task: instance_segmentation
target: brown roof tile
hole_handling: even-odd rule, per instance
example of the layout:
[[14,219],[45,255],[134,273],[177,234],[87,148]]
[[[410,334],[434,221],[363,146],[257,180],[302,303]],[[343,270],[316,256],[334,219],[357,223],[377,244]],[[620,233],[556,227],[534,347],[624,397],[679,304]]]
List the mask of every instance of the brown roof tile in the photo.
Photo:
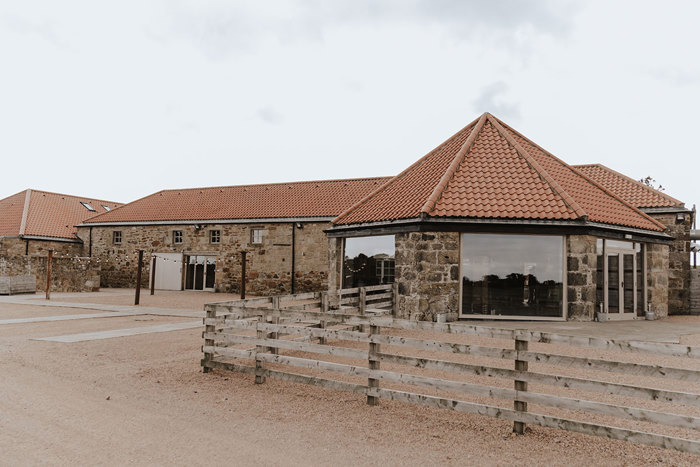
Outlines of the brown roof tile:
[[217,220],[316,217],[333,217],[385,183],[389,177],[378,177],[374,178],[300,182],[185,189],[161,191],[130,203],[112,211],[90,219],[89,224],[103,223]]
[[684,203],[662,192],[624,175],[601,164],[586,164],[573,166],[584,175],[631,204],[639,208],[660,207],[683,207]]
[[620,199],[489,114],[484,114],[436,149],[334,220],[335,224],[342,225],[424,217],[446,217],[504,219],[584,220],[658,231],[664,230],[660,224]]
[[[104,206],[114,209],[122,205],[121,203],[36,190],[25,190],[0,201],[0,236],[32,236],[71,239],[75,239],[76,225],[91,217],[107,212]],[[89,203],[96,211],[91,211],[81,204],[81,202]]]

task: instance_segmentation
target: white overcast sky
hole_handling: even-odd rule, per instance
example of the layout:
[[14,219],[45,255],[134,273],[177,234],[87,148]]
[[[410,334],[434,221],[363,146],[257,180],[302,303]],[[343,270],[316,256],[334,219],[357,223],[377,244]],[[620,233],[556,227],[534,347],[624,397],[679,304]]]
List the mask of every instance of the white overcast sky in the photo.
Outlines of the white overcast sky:
[[462,1],[436,0],[370,1],[363,0],[291,1],[0,1],[0,199],[28,187],[127,202],[165,188],[170,188],[395,175],[486,110],[571,164],[600,162],[636,178],[650,175],[689,206],[700,201],[700,156],[698,135],[700,100],[700,1]]

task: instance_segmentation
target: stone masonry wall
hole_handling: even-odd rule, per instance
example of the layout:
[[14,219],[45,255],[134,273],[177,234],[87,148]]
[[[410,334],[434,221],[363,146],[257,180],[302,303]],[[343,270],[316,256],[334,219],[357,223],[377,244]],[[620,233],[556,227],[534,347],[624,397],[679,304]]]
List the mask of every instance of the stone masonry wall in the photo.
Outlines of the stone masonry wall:
[[[138,249],[144,249],[144,261],[142,285],[147,286],[149,281],[151,253],[176,253],[212,255],[217,257],[215,291],[240,293],[241,269],[241,251],[247,251],[247,274],[246,291],[250,294],[266,295],[291,293],[292,223],[216,224],[205,225],[198,229],[193,225],[168,225],[101,227],[92,227],[92,255],[102,261],[102,287],[133,287],[135,283],[137,256]],[[329,228],[331,224],[324,222],[308,222],[295,230],[295,293],[317,291],[326,287],[328,262],[327,239],[323,230]],[[259,245],[251,243],[251,229],[264,229],[263,243]],[[219,244],[210,243],[210,230],[220,230],[221,240]],[[88,249],[89,239],[89,228],[79,228],[79,234]],[[177,230],[183,231],[183,243],[174,245],[172,233]],[[122,244],[113,244],[113,231],[122,231]]]
[[[100,290],[100,266],[96,259],[70,256],[66,257],[56,256],[52,262],[52,285],[51,290],[57,292],[86,292]],[[0,255],[0,276],[15,276],[29,274],[37,278],[37,291],[45,291],[46,279],[47,256],[29,256],[23,254],[19,256],[13,255]]]
[[459,312],[459,233],[453,232],[419,233],[418,232],[396,234],[395,238],[395,278],[398,283],[399,297],[399,318],[434,321],[437,313],[448,313],[447,320],[456,320]]
[[648,303],[651,304],[651,310],[655,312],[658,318],[662,318],[667,316],[669,312],[668,300],[669,296],[669,246],[658,244],[647,244],[647,273]]
[[696,315],[700,315],[700,269],[691,269],[691,285],[690,287],[691,291],[690,295],[691,299],[690,304],[690,313]]
[[26,240],[14,237],[0,238],[0,255],[11,256],[18,256],[27,254],[32,255],[45,255],[47,250],[54,250],[56,255],[67,256],[83,256],[83,245],[79,243],[51,241],[37,240]]
[[690,310],[690,243],[691,215],[685,213],[685,221],[677,222],[675,213],[668,214],[649,214],[667,227],[667,233],[676,239],[671,243],[669,251],[668,298],[668,314],[688,314]]
[[567,320],[588,321],[593,320],[596,311],[596,268],[597,264],[596,237],[580,235],[568,235],[566,239],[567,263],[567,296],[568,307]]

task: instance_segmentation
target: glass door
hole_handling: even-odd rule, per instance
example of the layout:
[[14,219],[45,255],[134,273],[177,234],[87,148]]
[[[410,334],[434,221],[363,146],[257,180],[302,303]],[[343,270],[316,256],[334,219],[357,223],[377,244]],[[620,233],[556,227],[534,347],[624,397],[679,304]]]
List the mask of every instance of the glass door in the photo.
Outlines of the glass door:
[[620,301],[621,296],[620,293],[620,264],[618,252],[613,254],[608,254],[607,287],[607,301],[608,305],[607,309],[608,313],[619,313],[621,308]]
[[186,257],[185,286],[185,290],[206,290],[213,291],[215,287],[216,256],[205,256],[191,255]]

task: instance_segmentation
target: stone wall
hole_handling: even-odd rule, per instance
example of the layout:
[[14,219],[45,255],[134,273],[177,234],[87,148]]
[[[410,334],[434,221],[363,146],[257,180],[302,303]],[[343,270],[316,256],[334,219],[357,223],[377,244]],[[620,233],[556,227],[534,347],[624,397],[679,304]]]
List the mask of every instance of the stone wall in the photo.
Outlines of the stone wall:
[[596,311],[596,271],[597,263],[596,242],[597,238],[593,236],[575,235],[568,235],[566,239],[567,263],[567,299],[568,305],[567,320],[586,321],[593,320]]
[[684,221],[678,222],[676,212],[667,214],[649,214],[667,227],[667,233],[676,239],[671,243],[669,251],[668,298],[668,314],[688,314],[690,310],[690,234],[692,217],[689,213],[684,214]]
[[399,318],[434,321],[437,313],[447,313],[447,320],[456,320],[459,312],[459,233],[453,232],[419,233],[418,232],[396,234],[395,238],[395,278],[398,283],[399,297]]
[[[150,257],[152,253],[176,253],[210,255],[217,257],[215,291],[240,293],[241,273],[241,251],[247,251],[247,274],[246,291],[251,294],[267,295],[291,293],[292,247],[292,228],[295,227],[295,293],[323,290],[327,282],[328,258],[327,239],[323,230],[330,227],[330,223],[322,222],[302,223],[299,229],[296,223],[282,223],[186,225],[168,225],[101,227],[92,227],[92,256],[102,261],[102,287],[133,287],[135,283],[138,249],[144,249],[143,287],[148,285],[150,270]],[[251,233],[252,229],[260,229],[264,231],[262,244],[252,244]],[[79,228],[79,235],[86,245],[85,250],[89,249],[89,228]],[[221,238],[219,245],[210,243],[210,230],[220,230]],[[122,244],[113,244],[113,231],[122,231]],[[174,244],[173,235],[175,230],[182,231],[182,244]]]
[[0,255],[8,256],[33,255],[47,254],[45,252],[49,250],[54,250],[56,255],[67,256],[83,256],[83,246],[81,243],[37,240],[26,240],[15,237],[5,237],[0,239]]
[[691,270],[690,300],[690,313],[696,315],[700,315],[700,269],[695,268]]
[[[63,257],[58,256],[53,258],[52,265],[52,291],[61,292],[86,292],[100,290],[100,265],[95,259],[71,256]],[[29,274],[36,277],[38,291],[45,291],[46,281],[47,256],[32,256],[24,255],[16,256],[0,255],[0,276],[17,276]]]
[[647,274],[648,302],[651,306],[651,310],[655,312],[657,317],[662,318],[667,316],[669,311],[668,303],[669,295],[669,246],[658,244],[647,244]]

